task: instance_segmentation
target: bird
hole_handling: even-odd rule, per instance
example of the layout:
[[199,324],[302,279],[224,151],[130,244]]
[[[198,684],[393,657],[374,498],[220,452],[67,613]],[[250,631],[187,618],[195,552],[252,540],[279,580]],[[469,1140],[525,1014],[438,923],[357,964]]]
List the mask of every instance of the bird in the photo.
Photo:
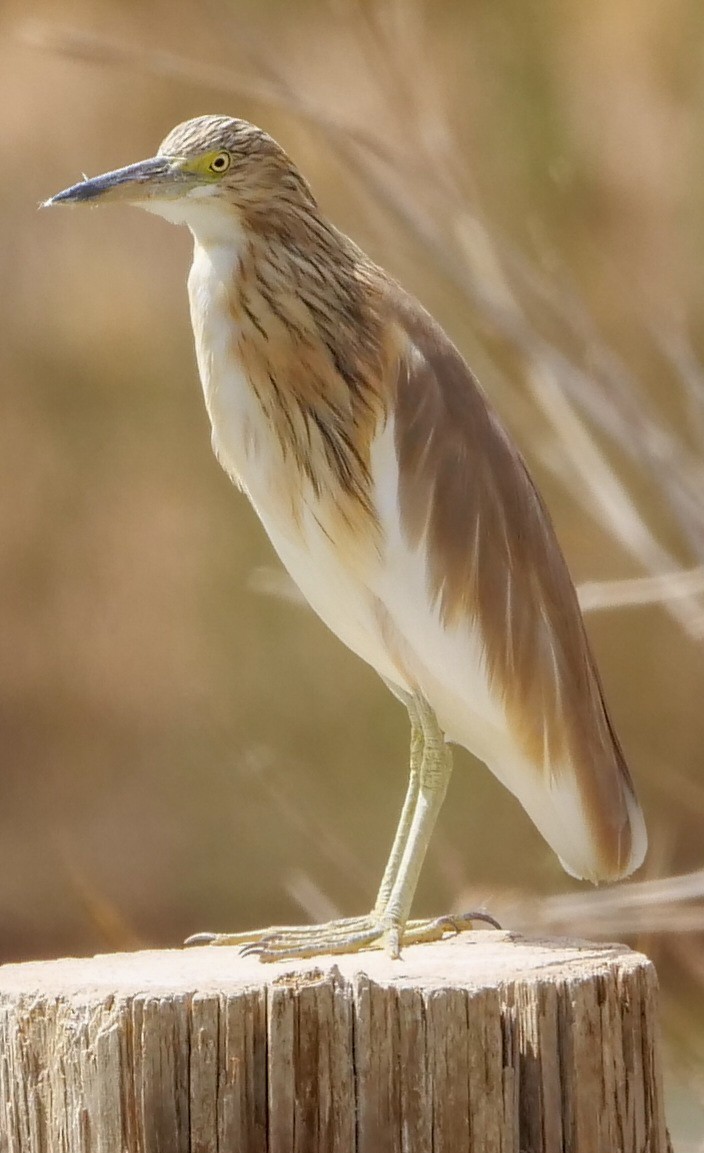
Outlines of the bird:
[[303,174],[269,133],[244,120],[220,115],[195,117],[172,129],[153,157],[78,183],[44,202],[45,206],[126,202],[190,229],[194,245],[188,288],[196,357],[216,457],[235,485],[248,497],[281,561],[312,608],[345,645],[373,668],[408,711],[411,731],[408,787],[391,850],[372,912],[311,926],[285,925],[235,933],[196,933],[186,943],[238,946],[265,961],[380,948],[396,959],[402,947],[470,929],[478,915],[412,919],[411,907],[421,868],[452,772],[452,744],[466,747],[514,794],[569,874],[595,883],[625,878],[643,863],[647,842],[645,822],[607,706],[573,584],[549,514],[516,447],[466,361],[434,318],[325,216]]

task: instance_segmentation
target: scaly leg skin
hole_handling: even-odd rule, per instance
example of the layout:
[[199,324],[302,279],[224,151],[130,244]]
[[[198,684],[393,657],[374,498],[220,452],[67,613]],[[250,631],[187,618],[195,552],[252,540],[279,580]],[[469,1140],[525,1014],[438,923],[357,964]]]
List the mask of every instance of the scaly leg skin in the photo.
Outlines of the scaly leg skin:
[[370,914],[311,926],[281,926],[233,934],[198,933],[188,938],[185,945],[205,944],[241,947],[242,953],[256,955],[263,961],[313,957],[317,955],[346,953],[371,948],[386,948],[392,958],[399,958],[401,945],[433,941],[471,929],[473,920],[487,921],[498,929],[498,924],[485,913],[476,913],[417,920],[408,919],[421,868],[446,791],[452,769],[451,754],[433,712],[423,699],[417,696],[407,699],[407,705],[412,726],[409,783],[396,835],[374,907]]

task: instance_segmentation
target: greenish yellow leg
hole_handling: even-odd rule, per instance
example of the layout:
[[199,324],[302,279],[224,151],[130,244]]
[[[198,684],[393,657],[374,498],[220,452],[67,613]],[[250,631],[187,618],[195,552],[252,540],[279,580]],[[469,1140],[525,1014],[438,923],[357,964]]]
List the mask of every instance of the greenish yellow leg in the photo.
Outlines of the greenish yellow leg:
[[388,860],[372,913],[373,916],[381,917],[385,911],[400,867],[417,804],[424,747],[423,729],[413,703],[410,699],[407,705],[411,724],[410,765],[408,786],[401,814]]
[[444,800],[452,770],[452,756],[433,712],[421,697],[415,697],[413,703],[414,711],[422,732],[423,751],[420,768],[418,793],[412,818],[394,881],[382,917],[385,928],[385,939],[391,956],[397,957],[415,893],[420,873],[441,806]]

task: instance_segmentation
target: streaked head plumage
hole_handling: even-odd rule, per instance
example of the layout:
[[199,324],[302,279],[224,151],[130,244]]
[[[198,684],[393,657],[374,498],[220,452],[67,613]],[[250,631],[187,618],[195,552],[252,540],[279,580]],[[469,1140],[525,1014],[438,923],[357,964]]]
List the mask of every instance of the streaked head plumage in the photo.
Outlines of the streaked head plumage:
[[158,155],[174,159],[194,159],[214,152],[225,151],[233,157],[244,157],[254,154],[261,156],[282,154],[283,150],[265,131],[244,120],[225,116],[205,115],[180,123],[170,131],[159,146]]

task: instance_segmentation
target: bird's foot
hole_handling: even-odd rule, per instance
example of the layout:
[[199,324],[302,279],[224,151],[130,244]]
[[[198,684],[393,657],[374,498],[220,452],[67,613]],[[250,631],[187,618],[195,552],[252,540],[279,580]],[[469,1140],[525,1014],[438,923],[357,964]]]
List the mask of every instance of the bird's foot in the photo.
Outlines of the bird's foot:
[[471,930],[475,921],[487,922],[493,927],[499,929],[498,923],[486,913],[476,912],[407,921],[403,928],[372,912],[365,916],[335,920],[328,923],[308,926],[278,926],[232,934],[198,933],[188,938],[184,944],[239,947],[243,955],[254,955],[264,962],[298,958],[309,958],[317,955],[350,953],[368,949],[385,949],[392,958],[399,958],[401,946],[438,941],[444,937]]
[[378,916],[371,915],[340,919],[322,924],[306,926],[276,926],[230,934],[200,933],[188,938],[185,945],[205,944],[240,948],[243,955],[256,955],[263,961],[272,961],[291,958],[306,958],[322,954],[334,954],[358,951],[362,949],[383,947],[384,926]]

